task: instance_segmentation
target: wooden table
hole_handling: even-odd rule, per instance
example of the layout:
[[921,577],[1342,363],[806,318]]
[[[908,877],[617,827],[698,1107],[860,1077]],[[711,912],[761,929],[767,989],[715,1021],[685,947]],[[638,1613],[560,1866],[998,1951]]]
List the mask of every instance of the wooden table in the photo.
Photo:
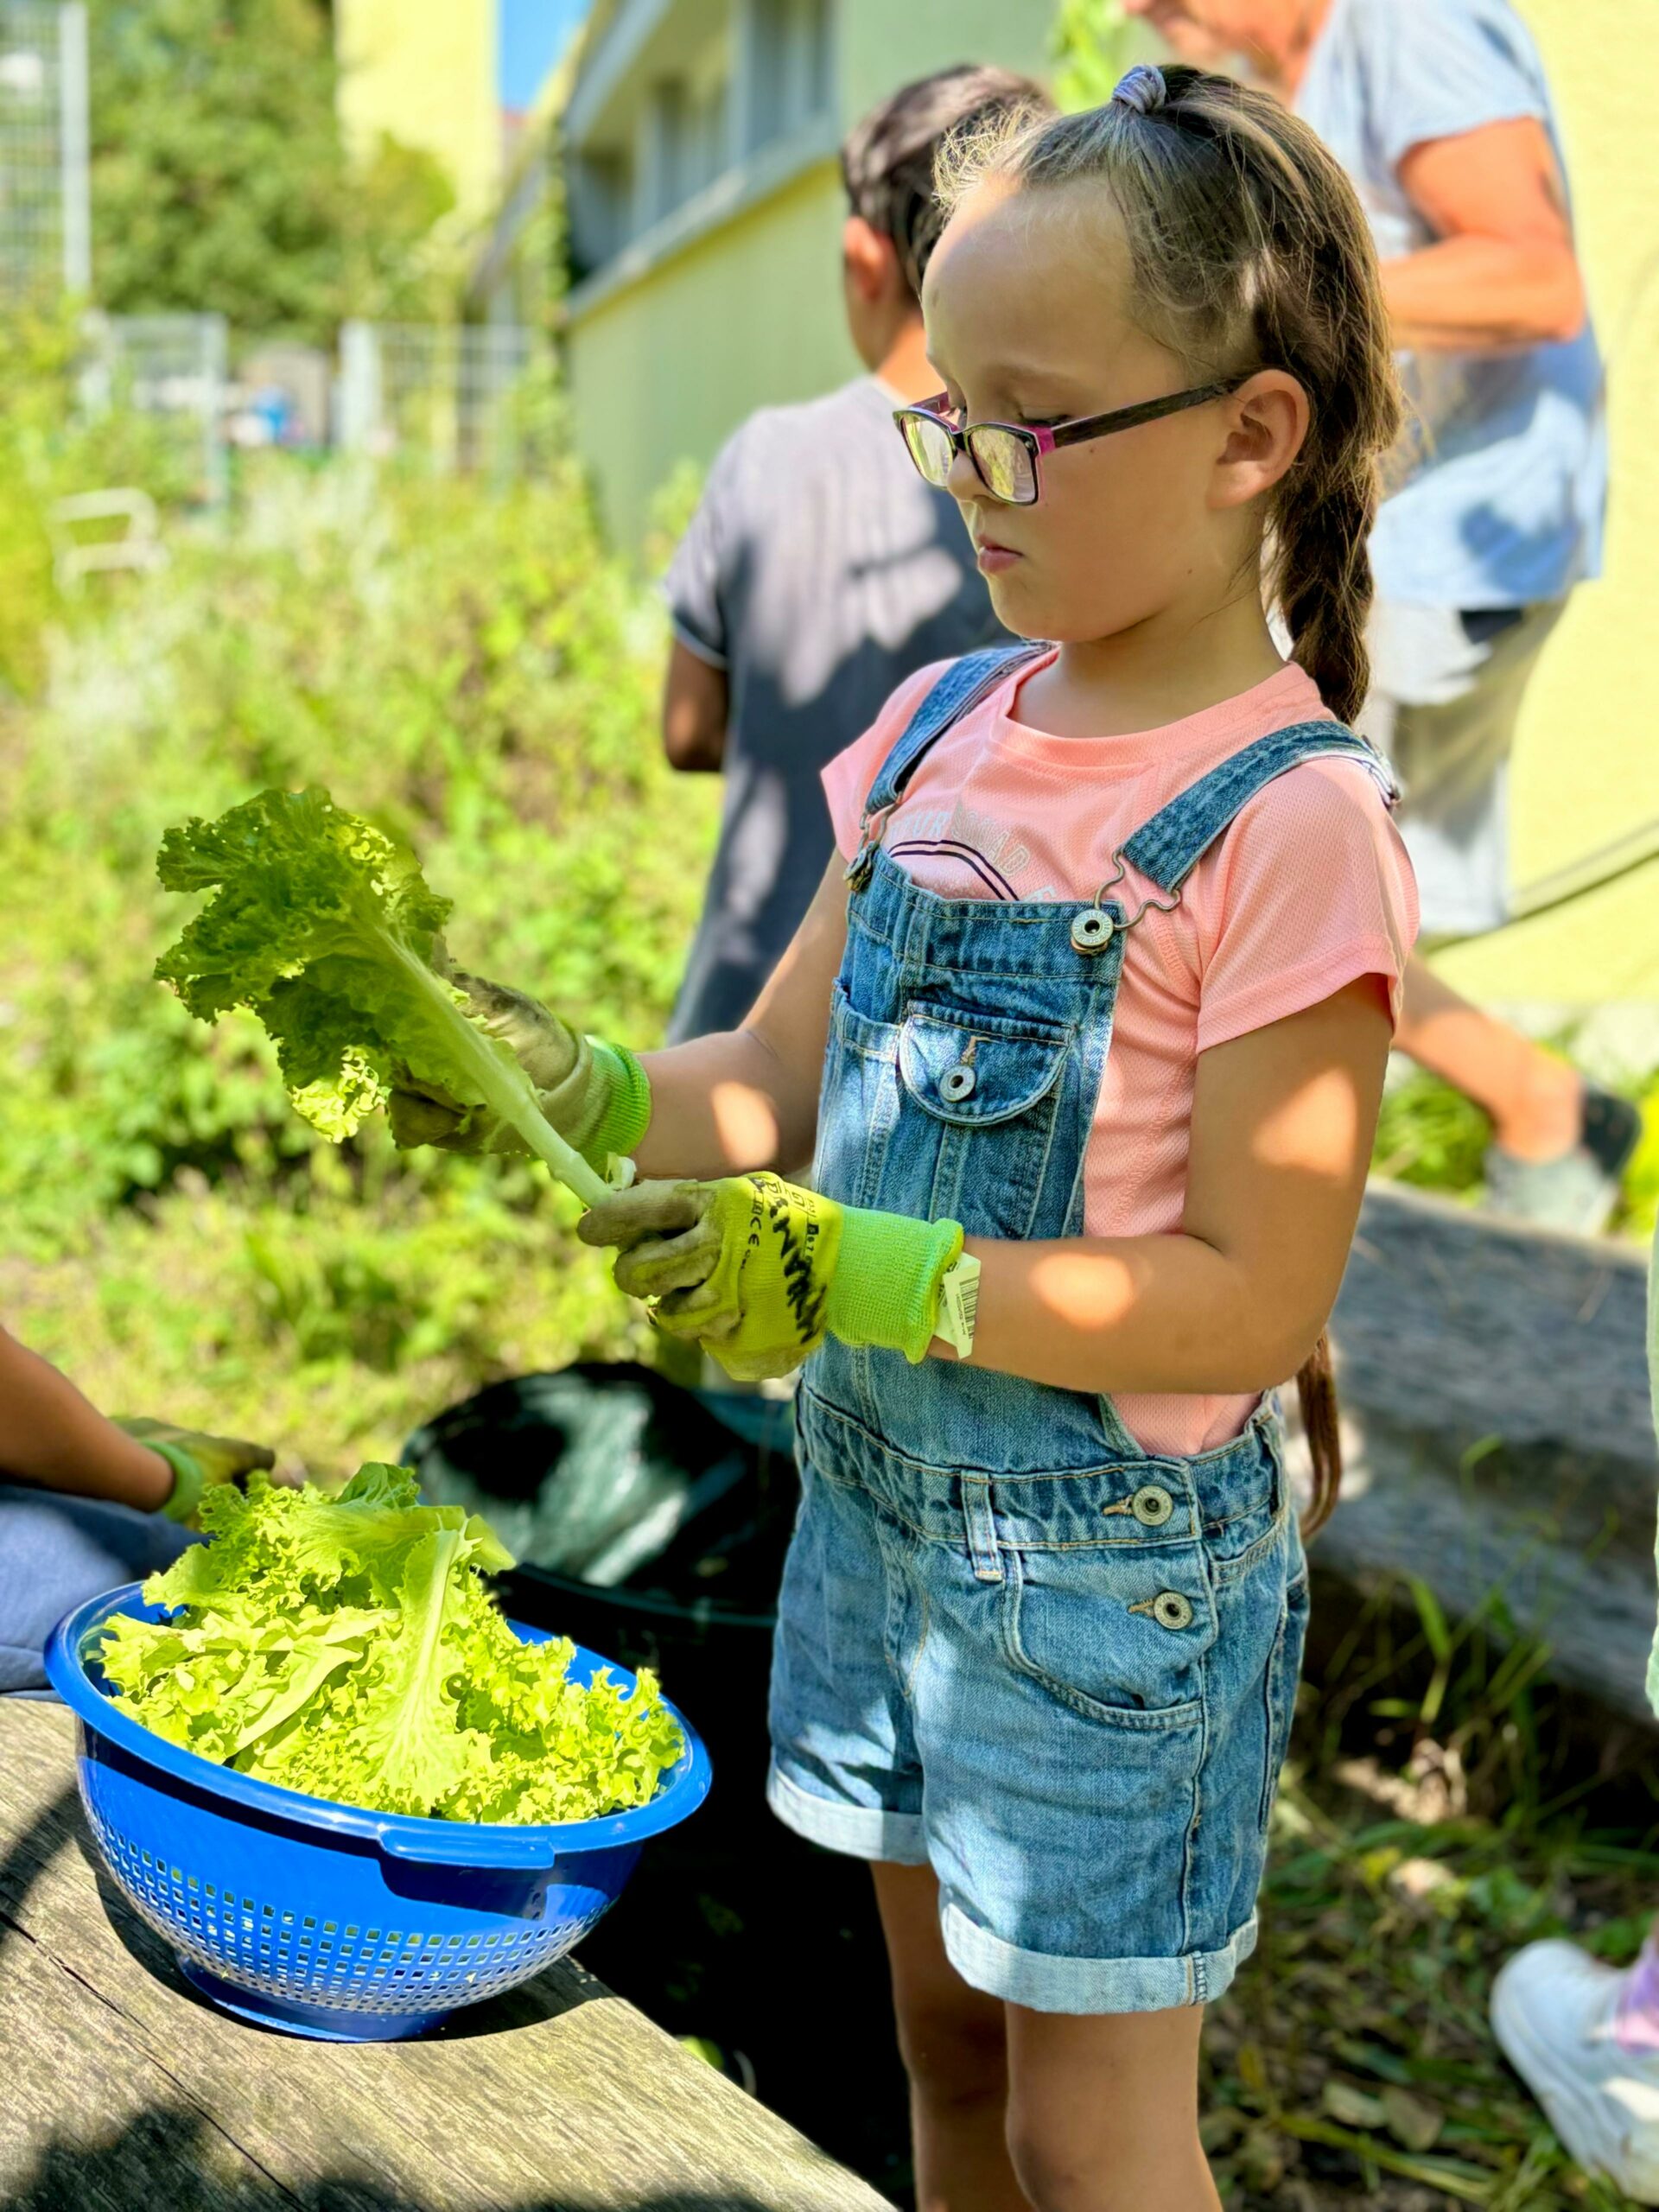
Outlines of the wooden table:
[[57,1706],[0,1699],[0,2204],[8,2212],[882,2212],[884,2200],[568,1960],[505,1996],[456,2014],[454,2027],[410,2044],[334,2045],[263,2031],[216,2012],[187,1988],[166,1945],[127,1908],[96,1858],[73,1782],[73,1722]]

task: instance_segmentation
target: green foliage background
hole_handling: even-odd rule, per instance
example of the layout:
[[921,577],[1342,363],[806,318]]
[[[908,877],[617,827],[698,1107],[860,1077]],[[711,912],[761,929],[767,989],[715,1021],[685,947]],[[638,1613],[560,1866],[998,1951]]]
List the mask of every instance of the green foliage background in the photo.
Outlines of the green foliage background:
[[266,785],[320,782],[412,842],[433,884],[458,901],[450,943],[463,962],[538,991],[579,1023],[648,1045],[662,1026],[701,893],[716,792],[661,764],[654,720],[663,641],[654,596],[602,551],[579,481],[558,466],[502,499],[466,482],[401,484],[339,465],[319,474],[276,458],[246,480],[238,509],[223,530],[174,523],[171,567],[152,578],[106,578],[51,644],[47,696],[0,708],[0,858],[11,924],[0,944],[0,1029],[9,1078],[0,1089],[0,1317],[111,1409],[147,1410],[270,1437],[289,1460],[325,1475],[396,1451],[415,1423],[487,1378],[640,1343],[642,1330],[570,1230],[571,1205],[531,1169],[396,1154],[378,1124],[339,1152],[312,1136],[288,1108],[256,1023],[194,1024],[149,973],[186,910],[154,885],[153,855],[163,828],[190,813],[213,814]]
[[241,337],[276,333],[325,341],[343,315],[415,319],[438,310],[445,274],[430,233],[455,202],[452,184],[433,156],[385,136],[363,162],[349,161],[337,118],[338,68],[330,12],[319,0],[92,0],[91,34],[94,257],[98,304],[111,313],[219,312]]

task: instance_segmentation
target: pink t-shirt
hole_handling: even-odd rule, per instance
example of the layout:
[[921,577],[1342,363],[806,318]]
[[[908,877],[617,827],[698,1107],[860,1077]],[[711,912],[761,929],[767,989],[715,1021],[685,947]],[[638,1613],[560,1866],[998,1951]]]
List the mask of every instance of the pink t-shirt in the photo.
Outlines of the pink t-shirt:
[[[1359,762],[1333,758],[1304,762],[1261,791],[1191,872],[1173,912],[1149,912],[1130,934],[1085,1169],[1085,1234],[1120,1237],[1173,1233],[1182,1227],[1197,1058],[1203,1051],[1311,1007],[1367,974],[1386,978],[1393,1012],[1419,918],[1412,869],[1373,778]],[[1050,735],[1015,720],[1019,686],[1047,661],[1027,664],[954,725],[927,753],[882,831],[883,849],[921,886],[949,898],[1090,900],[1114,870],[1113,852],[1179,792],[1258,737],[1327,714],[1311,680],[1294,664],[1219,706],[1154,731],[1084,740]],[[872,728],[829,765],[823,776],[838,846],[849,858],[857,848],[863,804],[877,772],[944,664],[924,670],[893,694]],[[1146,1449],[1185,1456],[1212,1448],[1240,1433],[1255,1402],[1236,1395],[1125,1395],[1116,1401],[1124,1421]],[[1132,869],[1110,895],[1130,910],[1157,889]]]

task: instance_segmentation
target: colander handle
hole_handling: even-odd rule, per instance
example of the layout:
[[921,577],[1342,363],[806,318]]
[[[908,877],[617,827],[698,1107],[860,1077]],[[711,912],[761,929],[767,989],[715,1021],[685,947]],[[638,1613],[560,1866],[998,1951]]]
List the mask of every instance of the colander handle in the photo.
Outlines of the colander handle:
[[497,1827],[482,1853],[475,1832],[468,1824],[455,1823],[454,1835],[430,1836],[386,1825],[378,1831],[381,1848],[388,1856],[413,1864],[518,1872],[543,1872],[552,1868],[560,1855],[556,1843],[529,1833],[513,1836]]

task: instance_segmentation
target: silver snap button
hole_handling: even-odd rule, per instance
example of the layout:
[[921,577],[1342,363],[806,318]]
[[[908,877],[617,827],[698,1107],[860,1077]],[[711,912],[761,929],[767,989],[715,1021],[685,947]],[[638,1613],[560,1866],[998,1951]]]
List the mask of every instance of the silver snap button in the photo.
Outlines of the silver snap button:
[[1148,1484],[1138,1489],[1131,1501],[1131,1511],[1139,1522],[1150,1528],[1161,1526],[1170,1519],[1174,1509],[1174,1502],[1170,1493],[1160,1485]]
[[1152,1610],[1154,1618],[1160,1625],[1173,1630],[1185,1630],[1193,1620],[1193,1609],[1188,1599],[1181,1593],[1166,1591],[1159,1594],[1154,1601]]
[[1075,949],[1081,953],[1092,954],[1103,950],[1112,938],[1116,925],[1111,916],[1098,908],[1091,908],[1077,916],[1071,925],[1071,940]]
[[939,1088],[941,1096],[948,1103],[959,1103],[970,1096],[976,1087],[976,1077],[971,1066],[962,1061],[948,1069],[940,1078]]

